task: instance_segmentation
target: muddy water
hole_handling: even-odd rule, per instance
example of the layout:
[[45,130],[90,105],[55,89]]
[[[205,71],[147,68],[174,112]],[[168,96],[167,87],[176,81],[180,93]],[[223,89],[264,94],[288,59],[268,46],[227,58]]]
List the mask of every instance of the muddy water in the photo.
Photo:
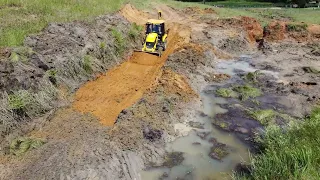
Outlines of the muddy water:
[[[203,112],[208,116],[200,116],[193,120],[204,124],[204,129],[200,129],[192,128],[188,135],[181,137],[170,143],[166,147],[167,152],[183,152],[184,161],[181,164],[170,168],[165,167],[152,169],[141,173],[142,179],[187,179],[194,179],[198,180],[205,179],[230,179],[232,172],[237,164],[241,162],[245,162],[249,160],[249,152],[247,147],[231,133],[221,131],[212,126],[211,121],[217,113],[225,113],[228,111],[220,107],[219,105],[228,103],[224,98],[217,97],[212,94],[201,93],[201,96],[203,104]],[[225,73],[231,75],[233,80],[234,79],[240,78],[236,76],[237,72],[253,72],[257,70],[251,67],[249,62],[250,58],[246,56],[242,56],[239,61],[225,61],[217,63],[216,67],[216,71],[220,73]],[[213,137],[217,139],[217,141],[225,144],[231,149],[230,154],[221,161],[211,159],[208,155],[212,146],[212,145],[208,140]],[[209,136],[202,140],[197,134],[197,132],[210,132]],[[208,86],[206,90],[214,90],[217,85],[221,86],[224,84],[217,84],[212,86]],[[275,77],[279,74],[269,71],[261,71],[264,73],[268,73]],[[190,127],[186,126],[186,130],[190,130]]]

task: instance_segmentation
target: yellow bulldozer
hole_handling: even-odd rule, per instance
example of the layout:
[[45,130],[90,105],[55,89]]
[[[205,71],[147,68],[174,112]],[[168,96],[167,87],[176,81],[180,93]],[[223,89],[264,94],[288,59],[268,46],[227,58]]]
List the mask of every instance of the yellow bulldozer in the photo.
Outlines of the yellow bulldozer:
[[140,51],[158,55],[160,58],[164,50],[166,50],[167,46],[167,41],[168,31],[165,30],[165,22],[166,21],[162,20],[162,17],[160,10],[158,13],[158,19],[151,19],[147,21],[145,28],[145,38],[142,50]]

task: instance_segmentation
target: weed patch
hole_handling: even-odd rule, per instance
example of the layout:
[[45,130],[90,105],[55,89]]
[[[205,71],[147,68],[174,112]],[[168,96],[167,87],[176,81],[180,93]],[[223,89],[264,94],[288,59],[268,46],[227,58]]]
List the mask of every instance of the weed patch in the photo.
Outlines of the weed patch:
[[249,113],[251,117],[257,120],[262,124],[266,126],[270,124],[274,121],[276,115],[275,111],[271,109],[266,109],[268,110],[264,110],[250,111]]
[[235,92],[233,90],[226,88],[219,88],[221,89],[217,89],[216,92],[217,95],[223,97],[227,98],[228,97],[234,97],[235,96]]
[[240,94],[239,95],[240,100],[247,100],[249,98],[254,98],[262,95],[262,94],[261,90],[260,90],[249,85],[246,85],[242,86],[237,86],[233,88],[234,91]]

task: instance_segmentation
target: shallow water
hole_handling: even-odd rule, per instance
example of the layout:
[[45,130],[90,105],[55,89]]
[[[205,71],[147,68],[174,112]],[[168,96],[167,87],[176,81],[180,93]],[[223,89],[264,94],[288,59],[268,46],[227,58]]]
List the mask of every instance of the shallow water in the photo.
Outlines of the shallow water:
[[[184,160],[181,164],[172,168],[155,168],[141,173],[142,180],[151,180],[164,179],[168,180],[180,178],[183,179],[197,180],[208,179],[231,179],[232,172],[236,165],[241,162],[247,162],[249,159],[249,151],[245,144],[238,139],[231,133],[221,131],[211,125],[211,121],[217,113],[225,113],[228,111],[220,107],[219,104],[225,104],[228,102],[223,98],[213,96],[215,95],[209,94],[201,93],[201,97],[203,104],[203,111],[207,116],[204,117],[200,116],[193,121],[204,123],[204,129],[198,129],[194,128],[190,131],[190,127],[186,126],[186,131],[189,131],[188,135],[181,137],[166,145],[166,152],[183,152]],[[247,72],[253,72],[257,70],[251,67],[246,56],[241,61],[227,61],[219,62],[216,66],[216,71],[219,73],[225,73],[232,76],[237,75],[235,71],[239,70]],[[208,141],[212,137],[218,139],[216,140],[229,146],[231,150],[230,154],[220,161],[210,158],[209,154],[212,144]],[[206,139],[202,139],[197,135],[196,131],[201,132],[211,132]],[[207,89],[215,89],[215,86],[208,86]],[[192,144],[196,142],[201,144],[199,145]],[[271,74],[275,76],[278,74]]]

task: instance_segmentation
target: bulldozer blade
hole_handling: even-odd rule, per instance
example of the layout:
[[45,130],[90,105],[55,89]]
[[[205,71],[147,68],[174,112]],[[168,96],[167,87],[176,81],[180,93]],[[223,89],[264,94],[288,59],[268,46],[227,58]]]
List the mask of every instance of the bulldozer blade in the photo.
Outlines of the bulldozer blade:
[[156,55],[160,57],[161,57],[161,53],[159,52],[151,52],[139,50],[134,50],[134,52],[143,52]]

